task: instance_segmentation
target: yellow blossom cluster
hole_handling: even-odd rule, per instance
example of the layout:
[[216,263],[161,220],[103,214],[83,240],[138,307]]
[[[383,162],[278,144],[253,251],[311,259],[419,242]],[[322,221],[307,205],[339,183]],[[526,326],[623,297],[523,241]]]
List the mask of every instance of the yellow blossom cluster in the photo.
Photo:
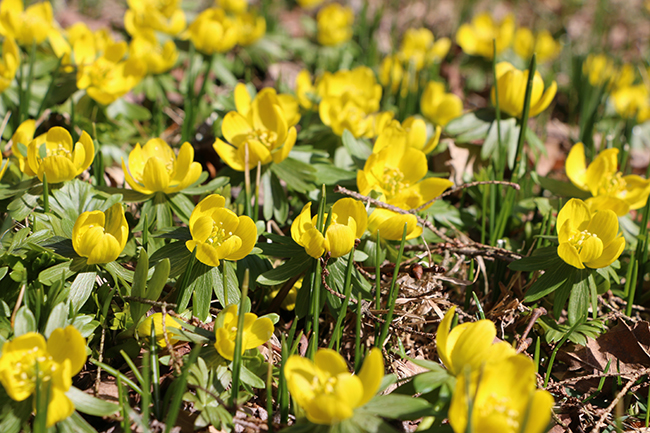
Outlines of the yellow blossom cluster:
[[535,365],[529,357],[523,354],[519,354],[505,341],[494,343],[496,336],[496,327],[492,321],[486,320],[462,324],[450,329],[456,307],[452,307],[445,315],[439,326],[436,338],[436,343],[439,357],[450,373],[456,377],[456,383],[449,410],[449,421],[454,432],[461,433],[468,431],[491,433],[515,433],[519,432],[540,433],[544,431],[549,421],[554,400],[549,392],[536,389]]

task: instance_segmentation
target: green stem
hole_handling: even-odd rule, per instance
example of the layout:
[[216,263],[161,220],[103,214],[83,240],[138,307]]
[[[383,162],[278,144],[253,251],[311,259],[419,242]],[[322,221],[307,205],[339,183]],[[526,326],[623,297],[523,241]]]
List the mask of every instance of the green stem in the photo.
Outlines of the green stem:
[[402,258],[403,255],[408,226],[405,224],[398,254],[391,283],[388,301],[388,312],[385,318],[385,322],[383,325],[380,337],[376,342],[376,347],[382,348],[385,341],[388,335],[388,331],[394,314],[395,303],[399,290],[396,290],[396,283]]
[[497,160],[498,164],[497,171],[497,180],[503,180],[505,167],[504,160],[507,154],[507,150],[502,148],[501,129],[501,116],[499,102],[498,81],[496,71],[496,56],[497,52],[496,45],[496,39],[493,39],[493,56],[492,63],[493,83],[495,99],[496,119],[497,125],[498,143]]
[[49,213],[49,185],[47,179],[46,173],[43,173],[43,203],[44,213]]
[[181,130],[181,143],[185,143],[188,139],[190,125],[192,121],[192,113],[194,101],[194,78],[192,74],[192,67],[194,62],[195,52],[195,48],[193,44],[190,44],[188,58],[189,58],[187,70],[186,94],[185,103],[186,103],[185,116]]
[[562,345],[566,342],[573,332],[579,325],[583,323],[583,317],[574,324],[564,336],[557,345],[554,349],[549,360],[546,373],[544,380],[544,388],[547,387],[551,372],[554,361],[558,351]]
[[59,76],[62,60],[62,56],[58,61],[57,65],[53,72],[46,92],[39,106],[37,113],[35,117],[39,118],[45,109],[47,103],[54,88],[55,83]]
[[21,123],[29,117],[29,108],[31,97],[31,87],[33,80],[33,76],[35,60],[36,50],[36,42],[37,41],[33,40],[30,50],[29,57],[29,61],[28,76],[25,91],[23,95],[25,98],[20,100],[20,117]]
[[328,346],[331,349],[336,341],[336,350],[339,351],[340,345],[341,329],[342,323],[347,313],[347,307],[350,300],[351,290],[352,285],[351,280],[352,269],[354,266],[354,256],[355,248],[353,247],[349,254],[344,285],[344,295],[345,297],[338,315],[334,330]]
[[244,309],[245,301],[247,298],[249,286],[249,269],[246,269],[245,272],[242,287],[242,292],[238,309],[238,320],[233,360],[232,365],[232,381],[230,401],[230,406],[235,407],[237,403],[240,380],[241,365],[242,361],[243,337],[244,320],[245,316]]

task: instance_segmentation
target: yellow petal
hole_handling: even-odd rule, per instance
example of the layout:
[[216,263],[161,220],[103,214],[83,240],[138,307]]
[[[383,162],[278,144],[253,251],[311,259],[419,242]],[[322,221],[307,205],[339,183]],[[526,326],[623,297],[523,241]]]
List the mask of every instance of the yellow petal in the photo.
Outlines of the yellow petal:
[[265,317],[261,318],[257,318],[256,314],[248,313],[246,315],[251,314],[254,321],[250,327],[246,328],[243,337],[243,349],[246,350],[252,349],[264,344],[270,339],[274,329],[273,323],[270,319]]
[[228,360],[233,360],[235,348],[235,342],[232,340],[230,338],[229,332],[222,328],[218,328],[215,334],[216,340],[214,345],[219,354],[224,358]]
[[449,343],[449,334],[455,311],[456,306],[452,306],[447,312],[438,327],[438,330],[436,334],[436,346],[438,355],[445,366],[449,369],[451,368],[451,351],[452,347]]
[[586,182],[593,196],[599,195],[599,188],[604,178],[613,177],[616,175],[618,163],[618,149],[612,148],[614,149],[607,149],[599,153],[590,165],[588,166],[586,174]]
[[467,365],[473,370],[478,369],[485,360],[485,355],[489,350],[496,335],[496,329],[494,323],[488,320],[480,320],[476,322],[459,325],[452,330],[449,335],[447,344],[450,349],[450,360],[451,362],[450,371],[455,374],[460,374]]
[[564,205],[558,214],[557,219],[556,226],[559,230],[565,223],[569,224],[569,227],[577,229],[581,231],[585,229],[591,218],[590,211],[583,201],[576,199],[571,199]]
[[235,261],[240,260],[247,256],[251,252],[257,241],[257,229],[252,219],[247,216],[239,216],[239,223],[236,230],[233,232],[233,236],[237,236],[241,241],[241,245],[238,250],[223,258]]
[[548,107],[555,96],[557,91],[557,84],[554,80],[546,90],[540,99],[537,100],[535,104],[530,106],[529,113],[529,117],[531,118],[536,116],[543,111]]
[[50,399],[48,406],[47,413],[46,427],[51,427],[58,422],[67,418],[73,414],[75,409],[74,405],[70,399],[65,395],[65,391],[57,387],[52,386],[51,390]]
[[567,157],[565,164],[566,174],[574,185],[583,190],[588,191],[589,189],[586,182],[586,177],[587,167],[585,159],[584,143],[579,142],[572,147]]
[[341,257],[349,253],[352,249],[354,245],[356,236],[354,230],[344,224],[331,223],[326,232],[326,236],[329,246],[329,250],[333,258]]
[[568,264],[576,268],[581,269],[585,267],[580,259],[578,252],[575,247],[568,242],[564,242],[559,244],[557,252],[560,258]]
[[113,235],[105,234],[99,239],[99,242],[95,245],[87,259],[88,265],[108,263],[117,259],[123,250]]
[[374,396],[379,388],[384,375],[384,361],[381,352],[378,348],[373,348],[366,357],[360,371],[359,370],[358,377],[360,378],[363,385],[363,397],[357,404],[359,408],[369,402]]
[[205,243],[201,243],[189,241],[187,241],[186,246],[193,252],[194,246],[197,248],[196,259],[205,264],[209,266],[215,267],[219,266],[220,262],[220,256],[216,249],[211,245]]
[[211,219],[215,209],[224,207],[226,202],[224,197],[218,194],[211,194],[203,199],[197,204],[190,217],[190,221],[189,222],[190,228],[195,224],[198,219],[203,217],[207,217]]
[[303,233],[300,240],[299,244],[304,247],[308,255],[314,258],[320,258],[325,251],[325,239],[320,231],[312,227]]
[[356,223],[356,232],[355,236],[360,239],[365,231],[367,226],[367,212],[362,202],[349,198],[344,198],[337,201],[332,207],[331,213],[332,212],[339,222],[346,222],[350,217],[354,219]]
[[226,140],[234,145],[238,145],[246,140],[249,134],[253,133],[253,127],[247,120],[247,119],[237,112],[228,112],[224,118],[222,125],[222,134]]
[[330,376],[336,376],[343,373],[349,373],[348,367],[342,356],[337,352],[331,349],[319,349],[314,358],[315,367],[325,372]]
[[602,210],[595,212],[587,228],[588,232],[596,235],[602,241],[603,245],[607,245],[617,237],[619,224],[617,216],[612,210]]
[[300,245],[304,247],[301,243],[302,237],[304,233],[313,228],[311,212],[311,202],[307,202],[303,207],[300,214],[294,220],[291,226],[291,235],[293,240]]
[[213,145],[213,147],[218,154],[221,159],[229,166],[233,169],[237,171],[245,171],[244,161],[240,157],[237,148],[224,142],[220,139],[218,137]]
[[621,235],[603,248],[601,255],[595,259],[584,263],[585,265],[591,268],[596,269],[608,266],[618,259],[625,247],[625,240]]
[[66,359],[70,360],[71,375],[76,375],[82,368],[86,361],[86,341],[76,329],[69,324],[66,328],[56,328],[51,334],[47,342],[47,350],[52,357],[56,362],[61,363]]
[[151,157],[146,161],[142,175],[142,182],[146,188],[156,192],[163,191],[168,187],[170,180],[169,174],[166,166],[162,159],[155,157]]
[[548,426],[551,416],[551,411],[554,404],[554,398],[548,391],[542,390],[536,390],[528,403],[528,418],[522,433],[538,433],[544,431]]
[[251,97],[246,87],[243,83],[238,83],[235,88],[234,95],[235,103],[237,111],[243,116],[247,117],[251,107]]

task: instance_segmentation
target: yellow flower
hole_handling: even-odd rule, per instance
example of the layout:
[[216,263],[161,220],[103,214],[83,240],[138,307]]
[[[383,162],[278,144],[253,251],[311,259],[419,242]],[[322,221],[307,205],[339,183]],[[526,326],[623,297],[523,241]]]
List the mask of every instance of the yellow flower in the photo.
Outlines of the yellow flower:
[[262,99],[269,98],[271,103],[280,107],[289,127],[295,126],[299,121],[301,117],[297,98],[289,94],[278,94],[274,88],[267,87],[259,91],[254,99],[252,99],[246,87],[243,83],[238,83],[234,91],[236,109],[238,113],[245,117],[254,115],[251,111],[253,104],[259,104]]
[[384,148],[377,153],[371,154],[364,165],[364,169],[357,172],[357,185],[362,195],[367,195],[373,190],[381,194],[381,200],[389,204],[397,206],[406,210],[414,209],[435,198],[452,185],[450,180],[438,178],[431,178],[423,179],[427,173],[428,168],[426,155],[420,150],[398,144],[394,144]]
[[365,113],[368,114],[373,113],[379,110],[382,94],[382,87],[377,82],[374,72],[369,68],[365,66],[361,66],[351,70],[340,70],[335,73],[325,72],[318,82],[317,86],[317,93],[322,99],[337,98],[347,101],[351,101]]
[[108,46],[116,43],[111,36],[107,29],[100,29],[94,32],[90,30],[86,24],[82,22],[78,22],[65,29],[65,35],[57,29],[53,29],[49,35],[49,41],[56,56],[62,59],[62,64],[66,72],[73,72],[72,65],[88,65],[94,62],[99,54],[104,52]]
[[[499,103],[500,111],[515,117],[521,118],[522,115],[528,77],[528,70],[522,71],[516,68],[511,64],[507,62],[501,62],[496,65],[496,72],[499,95]],[[530,103],[529,118],[535,117],[549,106],[557,91],[557,84],[554,80],[544,93],[544,82],[540,74],[536,71],[533,80]],[[491,95],[492,104],[495,104],[495,90],[492,86]]]
[[463,110],[463,104],[461,99],[455,94],[446,92],[444,84],[434,81],[430,81],[427,85],[423,93],[420,101],[422,113],[425,117],[435,124],[444,127],[450,121],[461,115]]
[[[165,337],[163,331],[163,325],[162,323],[163,313],[159,312],[151,315],[141,322],[137,329],[137,333],[140,338],[149,339],[151,335],[151,329],[152,323],[154,327],[157,345],[163,348],[166,347]],[[172,328],[181,329],[182,325],[182,322],[168,314],[165,319],[165,328]],[[166,331],[167,337],[171,345],[173,345],[180,340],[172,332]]]
[[293,354],[286,362],[284,372],[289,390],[296,403],[304,410],[309,421],[318,424],[331,425],[352,417],[355,409],[363,406],[373,398],[379,388],[384,372],[384,363],[380,349],[373,348],[367,356],[359,373],[355,375],[350,373],[343,357],[335,351],[330,349],[319,349],[315,356],[313,361]]
[[613,77],[611,85],[615,89],[632,86],[635,80],[636,76],[636,70],[635,66],[629,63],[625,63],[617,70]]
[[[300,277],[291,288],[286,295],[281,304],[282,308],[288,311],[293,311],[295,308],[296,299],[297,299],[298,290],[302,288],[303,281],[303,277]],[[269,293],[269,297],[272,299],[277,296],[281,289],[280,286]]]
[[302,69],[298,74],[296,78],[296,96],[299,102],[302,107],[309,110],[313,107],[312,99],[317,96],[316,89],[311,81],[311,77],[309,73],[306,69]]
[[131,188],[144,194],[153,194],[157,192],[162,192],[169,194],[181,191],[197,181],[202,171],[201,164],[194,161],[194,150],[191,144],[186,142],[182,145],[177,157],[168,144],[160,138],[152,138],[142,148],[138,142],[130,153],[128,159],[128,170],[123,158],[122,163],[125,179]]
[[213,145],[214,149],[225,162],[233,169],[239,171],[245,171],[247,162],[249,169],[255,168],[258,162],[265,165],[271,162],[279,163],[287,158],[296,141],[296,129],[288,123],[296,121],[297,108],[279,96],[271,89],[263,89],[252,102],[245,88],[239,87],[236,94],[237,111],[229,112],[225,117],[222,124],[222,134],[229,144],[218,138]]
[[87,258],[87,264],[104,264],[116,260],[123,250],[128,238],[129,229],[121,203],[116,203],[105,212],[99,211],[93,211],[83,212],[77,219],[73,227],[72,240],[73,246],[78,255]]
[[530,59],[534,53],[536,54],[537,62],[541,64],[554,59],[559,55],[561,48],[561,44],[555,41],[548,30],[542,30],[535,37],[531,30],[525,27],[521,27],[516,30],[514,39],[513,48],[516,54],[524,60]]
[[125,28],[129,34],[133,36],[142,31],[148,31],[153,30],[158,31],[172,35],[176,35],[185,29],[186,23],[185,15],[182,9],[180,8],[181,0],[126,0],[129,7],[124,16],[124,20]]
[[68,131],[60,127],[53,127],[48,131],[44,141],[39,137],[31,141],[27,147],[27,162],[29,166],[30,173],[35,173],[42,182],[44,173],[49,184],[57,183],[73,179],[88,169],[94,158],[95,149],[91,137],[84,131],[76,144],[73,144],[72,137]]
[[[219,354],[224,358],[232,361],[235,353],[235,341],[238,328],[238,305],[230,305],[220,313],[215,326],[219,325],[220,319],[224,320],[220,326],[216,327],[215,335],[217,340],[214,345]],[[265,317],[258,318],[258,316],[252,313],[245,313],[242,334],[242,354],[247,350],[255,348],[263,344],[270,339],[274,331],[274,327],[272,322],[269,318]]]
[[[12,153],[17,159],[20,170],[27,176],[34,176],[37,174],[31,170],[28,161],[28,145],[34,138],[35,128],[35,119],[28,119],[20,124],[14,133],[11,139],[12,145]],[[36,146],[38,147],[46,141],[46,134],[42,134],[36,138]]]
[[[321,257],[326,251],[331,253],[331,257],[340,257],[349,253],[354,246],[355,240],[361,238],[367,227],[367,214],[363,203],[350,198],[344,198],[337,201],[332,207],[331,211],[332,215],[331,222],[324,235],[317,227],[317,215],[312,218],[311,213],[311,202],[306,203],[300,214],[293,222],[291,228],[291,235],[294,241],[305,248],[306,252],[312,257],[317,258]],[[323,225],[327,219],[327,215],[323,216]]]
[[317,37],[319,44],[326,46],[334,46],[346,42],[351,39],[353,33],[352,26],[354,19],[354,11],[349,7],[345,7],[337,3],[333,3],[326,6],[319,11],[317,15],[317,26],[318,30]]
[[591,210],[608,209],[613,211],[619,216],[625,216],[630,210],[644,207],[650,194],[650,181],[635,175],[624,175],[617,171],[618,163],[618,149],[607,149],[599,153],[589,166],[586,165],[584,147],[582,143],[577,143],[572,148],[566,160],[566,173],[573,184],[582,190],[591,192],[593,198],[586,199],[586,203]]
[[2,62],[0,62],[0,93],[4,92],[9,87],[10,87],[15,77],[20,64],[20,54],[17,46],[13,38],[9,37],[6,37],[3,42]]
[[589,54],[587,57],[582,66],[583,74],[587,76],[589,83],[593,86],[600,86],[606,83],[612,79],[615,73],[615,68],[613,60],[603,54]]
[[403,232],[405,223],[407,226],[407,232],[405,240],[410,240],[420,236],[423,230],[418,224],[416,216],[412,214],[400,214],[390,210],[382,208],[375,208],[368,218],[368,230],[372,236],[376,236],[377,231],[382,239],[398,241],[402,239]]
[[457,380],[448,415],[454,433],[463,433],[467,430],[469,407],[471,398],[471,421],[472,431],[484,433],[544,433],[549,422],[554,401],[552,395],[544,390],[536,390],[536,380],[534,362],[522,353],[493,363],[488,363],[481,369],[468,374],[459,374]]
[[401,61],[397,55],[393,55],[391,56],[386,56],[381,63],[379,71],[379,81],[384,87],[388,87],[390,84],[390,90],[394,95],[401,87],[404,71]]
[[635,119],[640,123],[647,120],[647,114],[650,107],[650,97],[647,86],[643,84],[633,85],[618,88],[611,92],[611,96],[615,110],[622,117],[628,119]]
[[223,9],[213,7],[203,11],[188,28],[188,32],[189,38],[197,50],[204,54],[210,55],[218,52],[221,53],[228,51],[236,45],[240,36],[238,26],[235,19],[228,17]]
[[248,7],[248,0],[216,0],[216,4],[228,12],[235,14],[241,14],[246,12]]
[[252,44],[263,37],[266,31],[266,20],[262,16],[249,12],[238,14],[236,18],[239,29],[239,36],[238,43],[242,46],[247,46]]
[[30,47],[33,43],[38,44],[42,43],[48,36],[50,31],[53,27],[53,16],[52,7],[49,1],[45,1],[34,4],[25,9],[22,0],[2,0],[0,7],[0,34],[6,37],[15,39],[20,45]]
[[456,34],[456,40],[458,44],[466,54],[481,56],[492,60],[494,53],[493,40],[496,40],[496,50],[498,54],[508,48],[511,44],[515,28],[514,19],[512,15],[508,15],[499,23],[495,23],[489,13],[483,13],[474,17],[470,25],[466,23],[460,26]]
[[625,240],[618,232],[618,219],[615,213],[609,209],[599,210],[592,213],[584,202],[578,199],[572,199],[562,207],[558,214],[556,225],[558,232],[558,254],[566,263],[579,269],[587,267],[596,269],[608,266],[616,260],[625,248]]
[[317,7],[324,2],[322,1],[324,0],[297,0],[298,4],[303,8],[308,9],[313,9]]
[[93,63],[86,65],[80,63],[77,75],[77,85],[79,89],[85,89],[89,97],[101,104],[108,105],[127,93],[140,82],[146,73],[146,64],[140,60],[135,58],[123,59],[127,49],[127,44],[123,41],[109,45],[102,56],[96,59]]
[[346,129],[350,131],[354,137],[371,136],[374,132],[374,124],[373,117],[352,101],[342,98],[335,98],[323,98],[319,105],[319,113],[321,120],[325,125],[329,126],[336,135],[341,136]]
[[390,145],[397,144],[419,150],[427,154],[433,150],[437,146],[441,132],[441,127],[437,126],[431,139],[427,142],[427,132],[426,123],[422,119],[411,116],[401,124],[397,120],[393,120],[380,131],[373,147],[373,153],[377,153]]
[[0,360],[0,382],[9,396],[16,401],[23,401],[36,392],[36,381],[39,377],[41,385],[41,392],[45,392],[49,388],[48,404],[46,425],[50,427],[74,413],[74,404],[65,394],[69,389],[72,383],[71,378],[79,372],[85,363],[86,359],[86,343],[80,333],[71,325],[64,328],[57,328],[51,334],[47,342],[42,335],[32,332],[24,334],[3,344]]
[[153,31],[148,32],[142,32],[135,35],[130,44],[129,49],[130,57],[137,58],[141,60],[146,66],[148,74],[160,74],[169,71],[175,64],[178,58],[178,53],[175,43],[171,40],[167,40],[162,46],[158,41]]
[[222,259],[234,261],[242,259],[251,252],[257,240],[257,230],[254,222],[247,216],[238,216],[232,211],[225,207],[225,198],[217,194],[212,194],[198,203],[190,217],[189,225],[193,240],[186,242],[186,246],[191,253],[197,247],[196,259],[209,266],[219,266]]
[[436,343],[438,355],[451,374],[457,376],[462,376],[466,368],[472,371],[479,371],[484,364],[491,364],[516,354],[516,352],[508,343],[503,341],[493,344],[496,334],[496,328],[493,322],[489,320],[480,320],[476,322],[465,323],[457,326],[450,331],[451,324],[454,316],[455,306],[452,306],[445,315],[439,326],[436,337]]
[[425,28],[417,28],[419,29],[409,28],[404,34],[398,55],[407,66],[412,61],[416,71],[420,71],[424,67],[433,62],[440,62],[447,54],[451,45],[451,41],[447,38],[442,38],[434,43],[434,36],[432,32]]

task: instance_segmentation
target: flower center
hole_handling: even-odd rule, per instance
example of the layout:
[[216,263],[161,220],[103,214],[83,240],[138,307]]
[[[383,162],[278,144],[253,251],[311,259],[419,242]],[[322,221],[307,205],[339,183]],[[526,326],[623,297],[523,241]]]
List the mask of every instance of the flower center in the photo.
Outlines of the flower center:
[[389,198],[394,196],[402,189],[408,188],[410,185],[409,183],[404,181],[405,177],[403,173],[399,169],[395,168],[385,167],[381,183],[382,188],[388,193]]
[[216,220],[213,224],[212,232],[205,242],[216,247],[221,245],[222,243],[233,235],[232,231],[226,231],[223,227],[223,221],[216,222]]
[[588,238],[593,237],[597,238],[598,236],[596,234],[588,232],[587,230],[580,231],[576,230],[573,230],[570,237],[569,236],[568,242],[574,247],[575,247],[579,254],[581,253],[583,247],[585,242]]
[[519,412],[511,407],[509,398],[499,396],[494,393],[492,393],[487,399],[485,403],[479,409],[482,417],[493,416],[497,414],[503,417],[508,426],[512,427],[512,431],[518,431],[520,426],[519,417]]
[[322,381],[316,374],[312,381],[312,388],[314,391],[315,395],[324,394],[329,395],[334,394],[334,391],[338,382],[338,378],[335,376],[331,376]]
[[616,174],[608,176],[602,178],[598,187],[598,195],[615,195],[624,196],[626,192],[625,190],[626,186],[626,181],[624,180],[621,172],[617,172]]
[[45,156],[47,157],[58,156],[62,156],[71,159],[71,151],[64,146],[62,145],[64,144],[59,143],[56,148],[48,147],[46,146]]
[[52,376],[56,369],[56,364],[52,359],[50,355],[37,347],[35,347],[22,353],[21,359],[13,364],[13,373],[16,378],[22,381],[34,384],[35,386],[37,377],[43,382],[49,382],[52,378]]
[[278,136],[276,132],[274,131],[263,129],[265,130],[255,130],[251,132],[247,135],[247,140],[255,140],[261,143],[270,150],[272,150],[276,147]]

